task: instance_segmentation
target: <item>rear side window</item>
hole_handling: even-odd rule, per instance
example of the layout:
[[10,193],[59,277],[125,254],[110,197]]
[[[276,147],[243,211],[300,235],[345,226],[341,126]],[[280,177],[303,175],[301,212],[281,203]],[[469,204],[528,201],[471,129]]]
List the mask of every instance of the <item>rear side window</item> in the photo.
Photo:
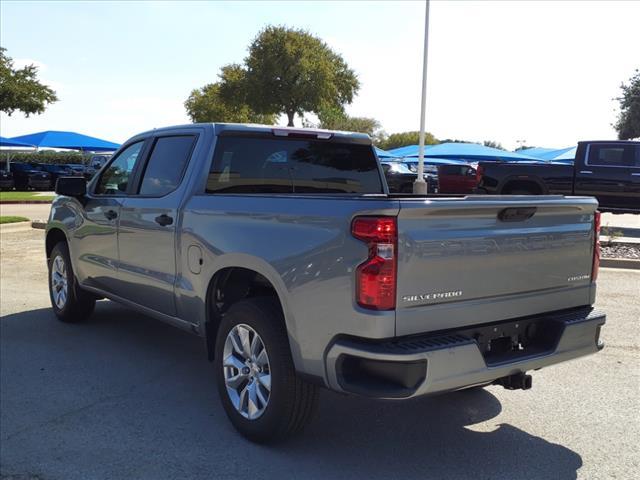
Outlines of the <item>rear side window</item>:
[[636,155],[637,155],[635,146],[631,144],[627,145],[602,145],[594,144],[589,147],[588,165],[593,166],[635,167]]
[[151,152],[143,177],[139,192],[141,195],[160,196],[166,195],[177,188],[181,180],[184,171],[191,154],[192,149],[195,142],[195,136],[190,135],[188,136],[173,136],[161,137],[156,140]]
[[376,159],[371,146],[318,140],[247,137],[219,137],[207,185],[207,193],[382,193],[383,189]]

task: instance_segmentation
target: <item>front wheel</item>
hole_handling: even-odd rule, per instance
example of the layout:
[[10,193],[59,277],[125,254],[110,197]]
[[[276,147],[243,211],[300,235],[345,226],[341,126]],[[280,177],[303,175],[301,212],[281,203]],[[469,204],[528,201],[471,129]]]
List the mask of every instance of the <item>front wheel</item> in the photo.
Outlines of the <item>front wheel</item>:
[[60,242],[54,246],[48,262],[49,272],[49,288],[51,304],[55,314],[62,321],[72,323],[82,322],[88,318],[94,310],[95,304],[95,298],[92,294],[81,289],[77,283],[71,263],[68,247],[65,242]]
[[291,355],[283,317],[278,303],[269,297],[244,300],[234,304],[224,316],[217,334],[214,365],[216,379],[221,400],[226,413],[234,427],[244,436],[252,441],[263,443],[281,440],[298,432],[309,422],[315,410],[318,397],[317,387],[301,379],[295,371]]

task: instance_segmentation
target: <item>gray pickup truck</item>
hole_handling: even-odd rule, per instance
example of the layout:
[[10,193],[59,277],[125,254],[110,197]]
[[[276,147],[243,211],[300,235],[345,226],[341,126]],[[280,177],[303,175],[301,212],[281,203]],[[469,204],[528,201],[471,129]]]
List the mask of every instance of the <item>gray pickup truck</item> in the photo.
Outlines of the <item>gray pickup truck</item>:
[[223,406],[233,425],[249,439],[264,442],[283,438],[301,429],[313,414],[319,387],[376,398],[401,399],[496,383],[510,389],[531,388],[529,371],[596,352],[604,346],[598,337],[606,316],[593,310],[599,259],[597,202],[591,197],[535,196],[420,196],[390,194],[368,135],[233,124],[196,124],[152,130],[129,139],[88,184],[83,177],[59,178],[46,231],[46,247],[52,308],[61,321],[80,322],[91,316],[96,300],[105,297],[203,337]]

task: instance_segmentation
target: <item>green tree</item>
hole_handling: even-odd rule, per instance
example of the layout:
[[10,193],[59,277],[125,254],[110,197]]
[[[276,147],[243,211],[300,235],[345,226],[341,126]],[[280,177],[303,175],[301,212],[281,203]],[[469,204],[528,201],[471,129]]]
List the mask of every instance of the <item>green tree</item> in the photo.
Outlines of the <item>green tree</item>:
[[231,103],[225,102],[221,97],[220,93],[221,87],[220,83],[212,83],[201,88],[193,90],[184,104],[188,114],[193,122],[219,122],[242,123],[254,123],[271,124],[275,123],[275,116],[258,114],[254,112],[244,103],[238,101]]
[[15,70],[12,58],[6,55],[6,49],[0,47],[0,110],[10,115],[17,110],[23,112],[27,117],[32,114],[40,114],[44,112],[47,105],[58,100],[55,92],[49,87],[39,82],[37,78],[38,68],[34,65],[29,65]]
[[[379,147],[385,150],[388,150],[405,146],[419,144],[419,131],[410,131],[408,132],[402,132],[389,135],[384,141],[380,142]],[[440,143],[431,133],[425,131],[425,145],[432,145]]]
[[330,49],[323,41],[304,30],[283,27],[269,26],[259,33],[249,47],[249,54],[245,61],[246,76],[244,81],[247,102],[255,111],[268,114],[287,114],[288,126],[293,126],[295,115],[303,115],[305,111],[318,113],[324,108],[340,108],[344,105],[351,103],[359,88],[359,82],[355,73],[348,66],[340,55]]
[[446,138],[448,139],[443,139],[438,141],[438,143],[477,143],[477,142],[459,139],[454,139]]
[[498,149],[502,150],[506,150],[505,149],[500,142],[489,140],[487,140],[483,142],[483,144],[484,146]]
[[629,84],[621,84],[622,96],[617,99],[620,105],[620,112],[617,121],[614,125],[614,127],[618,133],[618,138],[621,140],[631,139],[640,137],[640,70],[636,70],[634,76],[630,77]]
[[385,136],[384,132],[381,128],[381,124],[376,119],[367,117],[353,117],[346,114],[340,109],[334,108],[321,111],[318,115],[320,122],[319,127],[325,129],[364,133],[369,135],[373,139],[374,143],[381,141]]

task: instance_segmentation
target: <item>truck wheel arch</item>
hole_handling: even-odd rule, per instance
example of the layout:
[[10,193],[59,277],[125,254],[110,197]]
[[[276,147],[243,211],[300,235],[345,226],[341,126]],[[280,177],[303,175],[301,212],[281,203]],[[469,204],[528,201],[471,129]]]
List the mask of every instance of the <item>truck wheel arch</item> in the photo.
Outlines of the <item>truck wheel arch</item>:
[[505,179],[499,190],[499,194],[509,194],[515,190],[525,190],[534,195],[542,195],[548,193],[547,189],[542,181],[536,177],[528,176],[523,178],[519,176],[512,176]]
[[[291,328],[290,314],[285,299],[286,288],[277,273],[268,271],[273,267],[261,268],[257,265],[244,262],[234,262],[231,266],[229,261],[220,264],[211,277],[208,285],[205,306],[206,310],[205,315],[204,336],[209,360],[213,360],[214,356],[216,334],[223,314],[232,304],[243,299],[260,296],[273,296],[279,304],[282,310],[291,346],[293,344]],[[293,357],[295,362],[296,355],[292,350]]]
[[62,241],[68,243],[67,238],[65,234],[61,229],[57,228],[52,228],[47,232],[45,241],[46,255],[47,260],[50,256],[52,251],[56,244]]

